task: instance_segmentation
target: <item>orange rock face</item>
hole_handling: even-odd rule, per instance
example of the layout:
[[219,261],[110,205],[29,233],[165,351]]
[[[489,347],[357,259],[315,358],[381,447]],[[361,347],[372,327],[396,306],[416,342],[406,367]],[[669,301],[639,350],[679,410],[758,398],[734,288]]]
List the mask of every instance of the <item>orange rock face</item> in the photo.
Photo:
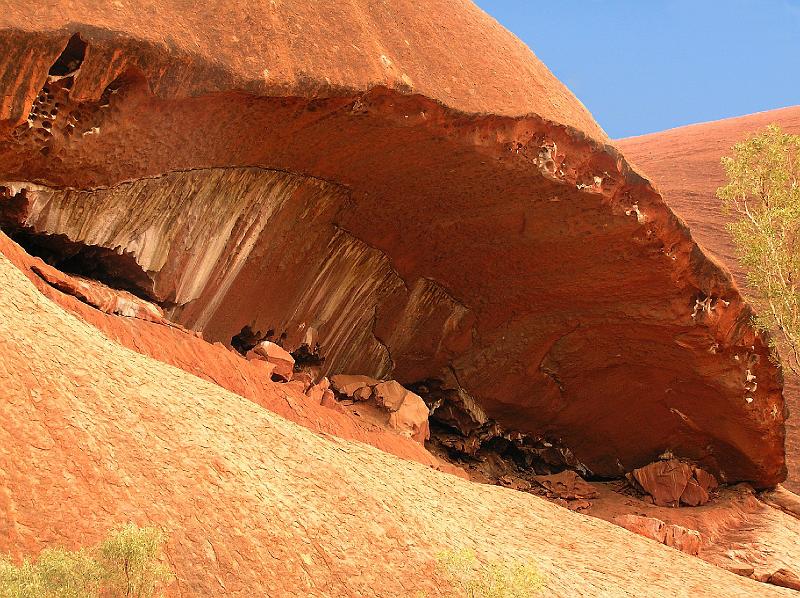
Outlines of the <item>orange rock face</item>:
[[697,506],[707,503],[709,499],[709,491],[716,489],[717,483],[713,476],[702,470],[675,459],[669,459],[656,462],[634,470],[631,477],[644,491],[652,497],[656,505],[677,507],[681,504],[689,506]]
[[[0,551],[18,558],[58,544],[73,548],[94,543],[116,524],[128,521],[161,527],[167,532],[166,557],[177,578],[168,596],[396,597],[423,594],[432,597],[452,595],[446,583],[435,574],[435,556],[440,550],[464,547],[478,552],[482,558],[512,558],[533,562],[543,577],[547,596],[702,596],[710,586],[724,596],[791,596],[790,591],[757,584],[601,521],[577,515],[526,494],[467,482],[396,458],[367,445],[317,434],[209,381],[126,348],[44,296],[6,257],[0,254],[0,520]],[[100,317],[138,326],[171,329],[145,321],[108,315],[86,306]],[[233,379],[240,377],[227,361],[220,369]],[[198,347],[187,342],[184,360]]]
[[[726,272],[708,259],[652,186],[629,167],[582,106],[526,48],[470,3],[454,0],[334,3],[213,1],[196,10],[176,1],[115,6],[84,0],[36,9],[9,7],[0,18],[0,223],[16,240],[61,269],[98,278],[161,305],[167,318],[214,341],[246,348],[265,339],[318,362],[321,375],[347,373],[396,380],[405,386],[432,381],[458,396],[458,403],[479,425],[495,419],[504,429],[536,436],[573,454],[583,471],[612,478],[651,462],[666,451],[697,462],[722,480],[771,485],[785,478],[782,388],[763,339],[750,327],[750,312]],[[758,377],[758,392],[749,403],[744,386],[747,370]]]
[[[800,106],[681,128],[655,134],[621,140],[616,143],[626,156],[643,169],[653,180],[669,204],[685,220],[700,243],[715,257],[732,271],[739,285],[746,287],[745,274],[739,265],[731,239],[726,229],[727,217],[722,213],[720,200],[715,197],[716,189],[725,184],[725,175],[720,163],[721,156],[729,155],[733,144],[762,130],[771,123],[777,123],[787,132],[800,134]],[[790,475],[787,485],[796,491],[800,488],[800,430],[795,417],[788,419],[786,444]],[[787,372],[785,394],[790,412],[800,408],[800,381]]]
[[702,543],[702,536],[695,530],[691,530],[680,526],[667,524],[656,518],[633,515],[620,516],[616,521],[617,524],[637,534],[644,536],[691,555],[698,555]]
[[[310,388],[307,395],[285,384],[277,384],[271,381],[272,365],[260,359],[249,361],[219,344],[210,344],[196,335],[172,324],[131,317],[118,317],[101,310],[73,294],[59,289],[71,290],[77,283],[27,254],[0,232],[0,253],[20,270],[47,297],[82,320],[101,331],[106,337],[127,348],[166,364],[173,366],[245,398],[287,419],[314,431],[368,444],[404,459],[418,462],[433,468],[461,474],[448,464],[440,462],[414,441],[385,431],[376,426],[359,422],[342,411],[336,412],[323,406],[325,389],[323,382],[313,388],[323,386],[321,398]],[[112,295],[107,288],[97,294],[103,298]],[[44,280],[39,272],[48,272],[48,278]],[[59,285],[53,285],[52,280],[59,280]]]

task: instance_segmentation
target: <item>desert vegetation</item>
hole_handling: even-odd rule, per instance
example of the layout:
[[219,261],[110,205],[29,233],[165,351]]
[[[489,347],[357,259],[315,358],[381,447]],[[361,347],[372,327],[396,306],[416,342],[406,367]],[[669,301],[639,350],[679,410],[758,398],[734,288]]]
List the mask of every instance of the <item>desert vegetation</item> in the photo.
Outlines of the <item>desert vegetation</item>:
[[7,557],[0,558],[0,598],[151,598],[160,594],[160,590],[172,580],[172,575],[168,567],[160,562],[162,546],[166,538],[163,532],[154,528],[139,528],[131,523],[114,529],[103,542],[94,547],[71,551],[61,548],[48,548],[42,551],[36,560],[25,559],[19,566]]
[[732,156],[723,158],[722,162],[728,181],[716,194],[723,200],[724,209],[734,217],[728,228],[733,239],[741,265],[746,272],[749,289],[745,292],[759,313],[753,318],[757,327],[771,333],[775,360],[780,350],[785,368],[800,374],[800,295],[797,284],[800,279],[800,246],[798,238],[800,231],[800,135],[785,134],[777,125],[770,125],[764,131],[735,145]]
[[450,582],[454,589],[466,598],[528,598],[538,595],[543,586],[543,580],[534,564],[522,561],[497,559],[484,562],[479,561],[475,553],[468,549],[441,552],[437,557],[437,571]]

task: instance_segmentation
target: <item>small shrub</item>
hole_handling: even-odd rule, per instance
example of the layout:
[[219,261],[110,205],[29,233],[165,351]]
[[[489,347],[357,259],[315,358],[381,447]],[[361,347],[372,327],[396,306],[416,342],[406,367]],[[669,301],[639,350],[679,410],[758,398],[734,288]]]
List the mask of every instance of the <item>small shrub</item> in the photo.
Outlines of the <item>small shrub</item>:
[[98,558],[104,573],[104,589],[113,596],[122,596],[133,598],[147,598],[152,597],[160,584],[169,582],[173,578],[168,568],[159,562],[161,547],[166,540],[164,533],[160,530],[152,528],[139,528],[131,523],[116,529],[111,536],[101,543],[97,550]]
[[17,567],[7,558],[0,559],[0,597],[5,598],[48,598],[52,597],[65,598],[84,598],[97,595],[100,587],[102,573],[96,562],[84,551],[71,552],[60,548],[43,550],[35,564],[26,559],[21,566]]
[[536,567],[529,563],[517,561],[495,560],[480,564],[474,552],[466,549],[455,551],[447,551],[439,554],[437,558],[437,569],[454,587],[462,592],[466,598],[529,598],[539,593],[543,586],[543,580]]
[[35,562],[25,559],[19,567],[6,557],[0,557],[0,598],[151,598],[160,586],[172,580],[171,572],[158,561],[165,538],[161,531],[151,528],[139,528],[131,524],[116,529],[97,547],[72,552],[61,548],[44,549]]

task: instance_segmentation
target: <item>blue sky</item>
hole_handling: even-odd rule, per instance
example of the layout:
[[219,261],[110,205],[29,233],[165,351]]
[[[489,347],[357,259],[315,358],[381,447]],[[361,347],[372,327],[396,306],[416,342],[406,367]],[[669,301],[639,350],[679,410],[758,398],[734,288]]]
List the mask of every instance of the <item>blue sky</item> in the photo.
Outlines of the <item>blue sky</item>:
[[643,134],[682,125],[800,104],[800,0],[476,0],[478,5],[524,41],[536,54],[582,101],[612,138]]

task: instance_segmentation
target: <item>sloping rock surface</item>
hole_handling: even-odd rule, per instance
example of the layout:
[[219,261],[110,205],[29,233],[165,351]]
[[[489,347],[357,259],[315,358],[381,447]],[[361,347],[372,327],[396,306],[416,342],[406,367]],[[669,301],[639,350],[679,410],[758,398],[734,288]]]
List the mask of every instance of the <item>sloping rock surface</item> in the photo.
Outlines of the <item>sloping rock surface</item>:
[[790,596],[789,591],[757,584],[595,519],[580,516],[523,493],[470,483],[388,455],[363,444],[319,436],[209,382],[121,347],[44,297],[7,258],[0,256],[0,380],[3,390],[0,411],[0,549],[19,557],[59,543],[72,548],[97,541],[113,524],[126,521],[163,526],[168,533],[167,558],[177,575],[170,596],[368,596],[446,595],[446,585],[434,575],[434,555],[439,549],[466,546],[484,556],[533,559],[544,576],[548,596],[707,596],[709,587],[723,596]]
[[[680,128],[654,134],[616,141],[618,147],[650,176],[672,208],[688,223],[699,242],[733,273],[739,285],[746,287],[747,281],[736,257],[735,249],[725,227],[728,221],[715,194],[717,188],[725,184],[725,175],[720,163],[721,156],[731,155],[731,147],[736,143],[762,130],[771,123],[777,123],[787,132],[800,134],[800,106]],[[800,490],[800,434],[796,416],[787,421],[786,448],[790,474],[787,486],[796,491]],[[800,380],[787,372],[785,394],[790,411],[796,413],[800,407]]]
[[[28,255],[18,246],[0,232],[0,253],[10,260],[46,297],[77,317],[100,331],[109,339],[129,349],[168,365],[173,366],[243,397],[289,420],[318,433],[334,435],[344,439],[366,443],[404,459],[418,462],[436,469],[462,474],[454,468],[432,456],[418,443],[327,408],[320,408],[321,398],[304,394],[286,384],[277,384],[270,379],[271,371],[266,362],[249,360],[218,343],[208,343],[197,335],[172,324],[161,325],[134,317],[116,317],[87,304],[83,299],[59,289],[75,286],[71,281],[55,286],[49,281],[68,279],[65,275],[53,271],[39,260]],[[36,271],[48,271],[47,281]]]
[[[22,245],[63,269],[104,280],[161,305],[168,319],[228,345],[241,335],[263,340],[300,338],[299,331],[316,330],[323,375],[346,373],[396,380],[405,386],[432,380],[455,392],[477,420],[536,435],[572,452],[584,471],[615,477],[653,461],[666,451],[696,461],[723,481],[748,480],[765,487],[784,479],[782,386],[763,341],[750,327],[750,313],[727,273],[709,260],[649,183],[632,171],[582,106],[523,45],[470,3],[454,0],[371,2],[207,2],[199,9],[175,0],[112,5],[81,0],[43,4],[32,11],[13,2],[0,11],[0,199],[0,222]],[[750,403],[744,387],[747,369],[758,377],[758,393]]]

